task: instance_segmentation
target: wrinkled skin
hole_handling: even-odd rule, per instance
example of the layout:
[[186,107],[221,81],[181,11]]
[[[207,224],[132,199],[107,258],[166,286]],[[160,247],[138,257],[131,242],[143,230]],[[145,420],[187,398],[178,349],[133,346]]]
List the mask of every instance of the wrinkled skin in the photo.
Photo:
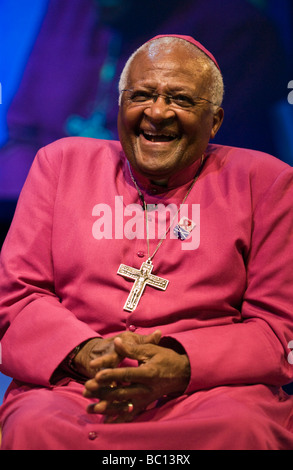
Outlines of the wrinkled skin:
[[[76,356],[75,364],[79,371],[91,377],[85,384],[84,396],[91,398],[97,398],[101,400],[96,404],[89,406],[88,411],[92,413],[99,413],[105,415],[107,422],[123,422],[132,421],[135,416],[145,410],[147,406],[166,395],[177,393],[182,394],[188,385],[190,373],[189,361],[186,355],[177,353],[171,349],[158,345],[161,335],[160,331],[156,330],[152,335],[144,336],[129,332],[107,339],[94,339],[87,343],[85,348]],[[138,367],[117,367],[125,356],[138,361]],[[129,411],[128,402],[133,403],[133,410]],[[88,361],[89,357],[93,358],[96,355],[96,359]]]
[[[214,138],[223,121],[223,109],[219,107],[215,108],[206,101],[198,100],[193,108],[185,109],[177,109],[167,104],[163,96],[159,96],[157,100],[147,107],[132,105],[127,98],[127,94],[122,93],[121,104],[118,116],[118,126],[119,138],[126,156],[133,167],[140,173],[153,181],[166,183],[169,178],[190,165],[196,160],[201,158],[210,140]],[[185,94],[192,98],[199,96],[209,99],[209,73],[194,57],[190,58],[190,52],[182,45],[167,49],[161,46],[154,50],[141,52],[133,61],[127,83],[127,88],[146,90],[165,95],[177,93]],[[160,136],[170,136],[172,140],[160,139]],[[155,141],[148,139],[150,135],[156,137]]]

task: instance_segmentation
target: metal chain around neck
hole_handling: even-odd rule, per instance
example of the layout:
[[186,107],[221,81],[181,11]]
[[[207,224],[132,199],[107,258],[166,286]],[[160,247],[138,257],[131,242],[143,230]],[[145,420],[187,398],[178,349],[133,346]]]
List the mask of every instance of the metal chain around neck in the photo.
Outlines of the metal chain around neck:
[[149,235],[148,218],[148,214],[147,205],[145,201],[144,197],[134,177],[128,160],[127,162],[131,179],[138,193],[140,199],[142,203],[145,214],[146,233],[147,241],[147,246],[148,256],[147,263],[151,263],[152,260],[161,246],[172,226],[175,219],[179,212],[182,205],[184,204],[192,189],[199,177],[203,166],[204,160],[204,153],[201,157],[201,162],[199,167],[193,180],[178,209],[172,219],[170,223],[163,236],[162,236],[153,253],[150,255]]

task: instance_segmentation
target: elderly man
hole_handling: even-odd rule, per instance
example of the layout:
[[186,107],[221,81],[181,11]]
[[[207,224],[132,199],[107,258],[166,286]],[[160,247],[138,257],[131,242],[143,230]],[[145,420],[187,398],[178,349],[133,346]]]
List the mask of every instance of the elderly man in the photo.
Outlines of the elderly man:
[[22,192],[12,225],[2,250],[1,267],[1,291],[2,371],[14,379],[1,409],[2,443],[4,449],[260,449],[293,449],[292,397],[286,396],[281,387],[292,380],[293,374],[289,345],[293,337],[293,219],[292,215],[293,173],[289,166],[269,155],[254,151],[210,144],[223,121],[223,83],[218,64],[212,54],[191,37],[170,36],[154,38],[142,46],[129,60],[121,76],[118,124],[120,143],[80,138],[63,139],[39,151]]

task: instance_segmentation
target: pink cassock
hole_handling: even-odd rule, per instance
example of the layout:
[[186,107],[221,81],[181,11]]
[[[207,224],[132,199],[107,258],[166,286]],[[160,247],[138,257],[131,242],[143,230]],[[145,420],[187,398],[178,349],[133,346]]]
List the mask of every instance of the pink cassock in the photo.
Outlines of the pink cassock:
[[[293,449],[293,399],[279,387],[293,380],[293,369],[290,344],[293,339],[293,172],[289,166],[269,155],[254,151],[216,145],[208,145],[203,168],[180,214],[153,259],[153,273],[170,281],[165,292],[147,285],[136,309],[132,313],[122,309],[134,282],[116,273],[121,263],[139,269],[147,254],[143,211],[119,142],[111,142],[80,138],[68,138],[54,143],[39,151],[19,199],[14,219],[2,250],[0,280],[0,312],[2,364],[1,371],[14,379],[1,409],[2,443],[4,449],[190,449]],[[191,366],[191,379],[185,395],[160,402],[128,424],[103,424],[103,417],[85,412],[89,400],[82,396],[83,385],[65,377],[53,384],[50,380],[59,365],[75,346],[95,336],[108,337],[127,330],[146,334],[160,328],[166,344],[180,343],[188,355]],[[154,251],[168,224],[169,213],[181,203],[199,166],[198,161],[169,182],[168,190],[155,187],[135,173],[149,207],[150,253]],[[191,230],[186,240],[174,237],[174,226]]]

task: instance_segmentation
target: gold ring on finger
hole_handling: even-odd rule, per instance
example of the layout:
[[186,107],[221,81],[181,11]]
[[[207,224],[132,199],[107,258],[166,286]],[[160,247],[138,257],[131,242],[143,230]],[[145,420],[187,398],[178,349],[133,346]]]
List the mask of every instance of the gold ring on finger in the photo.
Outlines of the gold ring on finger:
[[134,406],[132,402],[128,402],[127,407],[127,409],[128,413],[132,413],[134,409]]

